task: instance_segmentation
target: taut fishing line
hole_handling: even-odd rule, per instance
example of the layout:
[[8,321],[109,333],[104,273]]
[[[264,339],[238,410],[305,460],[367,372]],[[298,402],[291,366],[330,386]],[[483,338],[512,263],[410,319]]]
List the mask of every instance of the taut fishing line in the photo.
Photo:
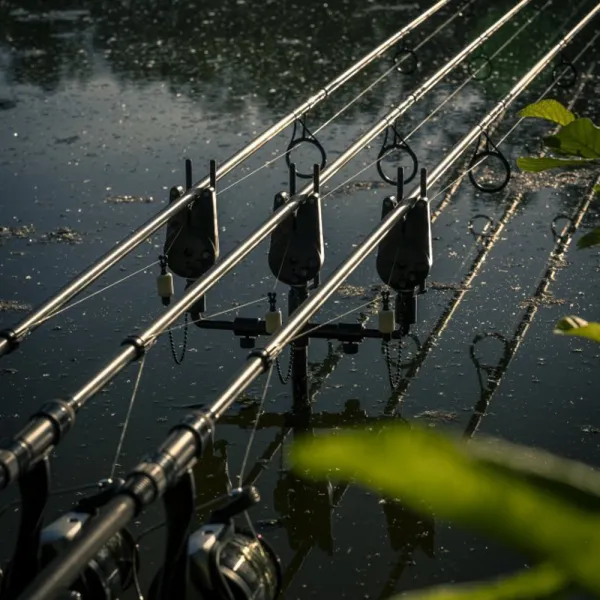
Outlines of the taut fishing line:
[[155,261],[116,281],[74,302],[67,306],[62,308],[40,320],[38,323],[39,325],[59,315],[104,292],[147,270],[159,263],[159,261]]
[[135,381],[133,390],[125,420],[117,447],[111,470],[110,477],[112,479],[115,473],[121,453],[123,444],[128,428],[132,411],[137,395],[145,362],[146,354],[141,359],[137,376]]

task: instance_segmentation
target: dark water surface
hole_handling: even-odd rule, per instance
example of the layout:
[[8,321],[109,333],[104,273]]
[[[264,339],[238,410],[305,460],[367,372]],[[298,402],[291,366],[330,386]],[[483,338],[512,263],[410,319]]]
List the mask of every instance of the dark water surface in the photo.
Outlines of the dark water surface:
[[[311,1],[118,1],[0,1],[0,280],[1,326],[11,325],[26,313],[12,309],[38,304],[166,204],[169,186],[183,183],[183,159],[193,158],[196,181],[204,175],[211,157],[221,162],[353,62],[424,10],[428,4],[345,0]],[[497,219],[518,193],[524,198],[419,371],[403,392],[399,410],[403,418],[454,431],[469,429],[539,446],[569,457],[600,465],[599,353],[591,343],[553,337],[552,326],[565,313],[599,319],[599,251],[574,251],[575,241],[599,221],[599,205],[593,203],[505,373],[492,396],[481,388],[469,351],[476,335],[495,331],[511,339],[544,272],[555,243],[549,225],[557,213],[573,213],[592,177],[586,173],[577,178],[516,176],[504,193],[481,195],[465,179],[435,223],[433,287],[420,301],[415,335],[424,344],[479,251],[466,225],[479,212]],[[402,507],[352,486],[332,511],[325,488],[304,485],[286,470],[286,450],[291,433],[257,481],[263,499],[252,518],[277,522],[265,533],[280,555],[286,575],[286,598],[383,598],[400,591],[432,584],[489,577],[526,564],[526,560],[491,542],[443,523],[423,521]],[[48,321],[0,365],[0,435],[12,435],[44,401],[74,392],[119,349],[120,342],[163,312],[155,288],[157,264]],[[186,411],[178,406],[213,401],[248,354],[230,333],[190,328],[187,358],[181,367],[174,365],[166,335],[147,357],[117,473],[124,473],[155,447]],[[484,46],[491,55],[531,17],[536,19],[495,58],[490,79],[470,82],[410,139],[423,165],[432,169],[445,153],[593,3],[555,3],[536,15],[543,2],[534,1]],[[395,406],[378,341],[365,341],[356,356],[343,355],[336,343],[312,342],[315,431],[376,418]],[[413,75],[392,74],[318,134],[331,160],[396,103],[514,4],[479,0],[419,50],[420,70]],[[92,482],[109,475],[138,370],[134,365],[84,407],[75,428],[54,453],[53,474],[56,488]],[[382,199],[392,191],[370,167],[326,198],[323,209],[326,246],[324,280],[379,221]],[[287,184],[284,160],[280,160],[218,196],[222,256],[270,215],[273,195]],[[238,402],[218,429],[216,449],[198,471],[200,503],[224,491],[228,474],[236,484],[251,431],[256,404],[265,387],[263,378],[252,387],[245,405]],[[276,287],[264,245],[207,295],[209,315],[261,298]],[[272,378],[245,475],[285,428],[284,414],[291,406],[290,389]],[[379,283],[372,256],[318,315],[324,321],[364,304]],[[334,115],[388,67],[387,55],[308,115],[313,129]],[[406,136],[468,76],[461,66],[402,118],[402,133]],[[164,239],[161,231],[89,289],[92,293],[156,261]],[[593,58],[597,43],[576,63],[585,85],[574,110],[597,118],[600,87]],[[292,133],[288,130],[218,184],[222,190],[282,152]],[[516,173],[515,161],[547,126],[525,122],[501,146]],[[517,122],[516,111],[544,91],[551,80],[547,70],[507,112],[496,134],[500,138]],[[147,585],[160,561],[163,538],[159,531],[142,542],[142,581]],[[376,159],[381,140],[376,141],[324,187],[327,194]],[[416,45],[457,11],[453,2],[409,37]],[[503,349],[493,337],[475,346],[484,363],[497,366]],[[17,518],[3,517],[0,556],[9,557]],[[262,317],[269,305],[263,300],[229,315]],[[570,57],[581,51],[595,28],[589,25],[569,48]],[[69,508],[73,495],[52,499],[52,517]],[[550,95],[568,103],[577,90],[556,88]],[[490,402],[486,416],[473,420],[479,399]],[[162,516],[156,508],[136,528],[154,523]],[[307,166],[315,157],[301,149],[296,161]],[[281,283],[276,288],[282,303],[287,292]],[[176,345],[183,339],[183,329],[174,332]],[[344,318],[355,323],[360,310]],[[484,387],[490,372],[480,372]]]

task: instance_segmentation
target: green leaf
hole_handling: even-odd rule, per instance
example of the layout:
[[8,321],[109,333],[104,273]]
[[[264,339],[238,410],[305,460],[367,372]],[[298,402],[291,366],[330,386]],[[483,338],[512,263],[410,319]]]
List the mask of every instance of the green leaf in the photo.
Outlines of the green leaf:
[[595,159],[600,158],[600,128],[596,127],[592,121],[588,118],[579,118],[567,125],[561,128],[557,134],[544,138],[544,143],[558,153],[585,158]]
[[[583,236],[577,243],[577,247],[581,249],[595,246],[600,245],[600,228],[596,228],[591,231]],[[600,194],[600,191],[595,192]]]
[[564,168],[568,167],[573,168],[580,168],[589,166],[591,160],[583,159],[564,159],[548,157],[522,157],[517,159],[517,165],[521,170],[531,172],[539,172],[550,169],[557,168]]
[[421,590],[417,590],[395,596],[390,600],[520,600],[550,598],[565,590],[569,585],[564,575],[554,566],[550,564],[542,564],[531,569],[492,581],[455,585],[443,585]]
[[561,319],[556,325],[554,330],[554,334],[578,336],[590,339],[600,343],[600,323],[588,322],[580,317],[574,316],[568,316]]
[[593,188],[593,193],[596,194],[600,194],[600,185],[595,185]]
[[430,430],[393,426],[379,432],[353,431],[297,442],[292,448],[292,461],[297,470],[308,469],[311,477],[327,477],[346,481],[353,478],[363,484],[399,499],[417,512],[424,512],[423,502],[436,516],[486,533],[539,559],[550,561],[564,570],[569,578],[591,592],[600,594],[600,572],[596,559],[600,552],[600,516],[581,509],[575,505],[525,482],[521,477],[503,473],[470,455],[464,443],[452,441]]
[[468,454],[490,467],[512,477],[516,477],[536,487],[544,493],[550,493],[568,502],[576,503],[579,508],[600,513],[600,472],[593,468],[580,462],[559,457],[541,449],[523,446],[492,438],[481,439],[470,441],[467,448]]
[[545,99],[524,108],[518,113],[520,117],[533,117],[542,118],[551,121],[560,125],[566,125],[575,120],[575,115],[558,101],[551,99]]

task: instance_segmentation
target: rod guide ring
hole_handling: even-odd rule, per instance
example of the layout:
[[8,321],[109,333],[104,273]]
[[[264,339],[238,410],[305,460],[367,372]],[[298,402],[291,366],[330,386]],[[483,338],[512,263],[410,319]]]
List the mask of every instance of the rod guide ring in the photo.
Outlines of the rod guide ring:
[[476,345],[489,338],[495,339],[502,343],[505,355],[508,351],[509,342],[503,335],[498,332],[488,332],[481,334],[477,334],[471,343],[469,351],[471,359],[477,368],[490,372],[495,370],[499,367],[482,362],[476,353]]
[[[481,52],[471,58],[466,64],[467,71],[472,78],[477,81],[482,81],[487,79],[492,75],[493,69],[491,58],[485,53]],[[476,66],[481,62],[484,62],[480,66]],[[478,75],[481,70],[484,73]]]
[[[408,154],[412,161],[412,169],[409,175],[404,179],[403,183],[408,185],[415,177],[418,170],[418,158],[413,150],[397,131],[395,125],[391,125],[386,130],[383,144],[379,153],[376,164],[377,170],[381,178],[386,182],[397,187],[398,181],[393,179],[384,173],[382,164],[383,158],[395,150]],[[390,129],[392,130],[393,136],[391,141],[388,141]]]
[[[468,225],[468,229],[471,234],[477,237],[483,236],[488,237],[490,236],[489,229],[493,226],[494,222],[493,218],[487,215],[481,213],[475,215],[469,220]],[[487,223],[481,231],[475,231],[475,221],[480,219],[484,219]]]
[[[418,68],[418,57],[415,50],[411,46],[405,43],[399,48],[393,56],[392,60],[396,67],[396,71],[405,75],[410,75],[416,72]],[[403,64],[407,59],[408,63],[408,67],[404,67]]]
[[[494,193],[502,191],[509,183],[511,176],[511,168],[507,159],[492,141],[487,133],[483,131],[478,140],[475,152],[469,164],[468,172],[469,178],[473,186],[480,191],[486,193]],[[474,174],[474,168],[488,158],[494,158],[499,160],[504,170],[504,177],[500,183],[496,184],[483,184],[477,181]],[[481,141],[485,139],[484,149],[480,151]]]
[[[319,141],[309,130],[306,125],[304,117],[300,117],[295,121],[291,140],[287,148],[285,157],[288,169],[292,169],[291,152],[298,146],[303,143],[307,143],[315,147],[319,151],[321,160],[320,163],[320,169],[321,171],[325,169],[327,162],[327,157],[326,152],[323,146]],[[312,179],[313,177],[314,171],[310,173],[304,173],[296,170],[295,175],[300,178],[305,179]],[[296,138],[299,122],[303,130],[301,131],[300,137]]]

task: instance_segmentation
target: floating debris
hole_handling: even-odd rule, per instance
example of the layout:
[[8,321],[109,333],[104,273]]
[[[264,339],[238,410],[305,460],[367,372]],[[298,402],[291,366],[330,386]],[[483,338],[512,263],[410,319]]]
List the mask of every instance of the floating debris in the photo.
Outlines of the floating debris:
[[114,196],[110,196],[105,199],[105,203],[118,204],[146,203],[150,203],[154,202],[154,198],[151,196],[143,196],[121,195]]
[[552,293],[548,292],[544,292],[539,296],[535,296],[521,302],[520,305],[521,308],[526,308],[532,305],[536,307],[552,306],[559,305],[564,305],[567,301],[564,299],[555,298]]
[[35,229],[33,225],[25,225],[21,226],[13,227],[0,226],[0,243],[8,239],[24,239],[29,237],[35,234]]
[[0,300],[0,312],[21,311],[29,311],[33,309],[32,305],[24,303],[18,301],[6,300]]
[[56,144],[65,144],[69,145],[74,143],[80,139],[78,135],[74,135],[69,137],[63,138],[57,138],[55,141]]
[[585,425],[581,427],[581,431],[585,433],[596,434],[600,433],[600,428],[594,427],[589,425]]
[[355,182],[351,182],[345,185],[340,188],[330,192],[330,195],[335,196],[345,195],[361,190],[368,190],[379,189],[390,186],[386,182],[378,181],[359,181]]
[[17,104],[17,102],[13,100],[2,98],[0,98],[0,110],[7,110],[15,108]]
[[447,422],[452,422],[457,420],[458,415],[454,412],[439,410],[427,410],[415,416],[416,419],[420,418],[424,418],[432,421]]
[[446,284],[438,282],[431,281],[429,284],[429,288],[433,290],[444,291],[467,291],[471,286],[464,287],[459,284],[455,283],[446,283]]
[[367,292],[367,288],[362,286],[355,286],[348,284],[343,284],[338,288],[337,292],[342,296],[346,298],[353,297],[361,296],[365,296]]
[[68,227],[59,227],[58,229],[42,236],[43,241],[75,244],[80,244],[83,240],[83,236],[79,233]]

